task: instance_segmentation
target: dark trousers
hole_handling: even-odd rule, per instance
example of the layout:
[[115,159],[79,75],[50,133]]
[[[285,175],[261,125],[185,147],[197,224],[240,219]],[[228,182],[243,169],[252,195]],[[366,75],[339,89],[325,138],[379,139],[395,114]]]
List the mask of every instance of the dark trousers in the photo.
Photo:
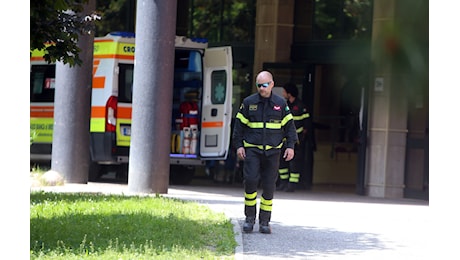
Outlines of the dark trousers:
[[272,209],[272,204],[278,173],[280,150],[264,151],[257,148],[246,148],[246,157],[244,161],[243,175],[244,177],[245,201],[245,217],[255,219],[256,215],[256,208],[257,190],[260,180],[263,192],[260,201],[259,221],[270,221]]
[[[280,172],[280,179],[286,181],[297,184],[298,183],[303,170],[305,166],[304,150],[303,143],[299,144],[296,144],[294,150],[294,158],[290,161],[285,161],[285,158],[282,158],[283,153],[284,155],[285,148],[283,148],[280,157],[280,163],[279,168],[280,170],[284,169],[283,173]],[[281,173],[285,175],[283,178],[281,175]],[[291,176],[294,174],[295,176]]]

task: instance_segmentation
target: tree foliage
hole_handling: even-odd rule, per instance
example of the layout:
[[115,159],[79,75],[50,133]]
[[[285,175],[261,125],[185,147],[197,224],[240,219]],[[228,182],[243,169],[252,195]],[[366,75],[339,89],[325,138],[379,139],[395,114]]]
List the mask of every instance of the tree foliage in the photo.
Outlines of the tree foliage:
[[371,34],[372,20],[372,0],[315,0],[314,27],[314,37],[319,40],[338,40],[361,39],[369,39]]
[[82,13],[84,6],[89,0],[39,0],[30,2],[30,52],[37,50],[45,50],[44,59],[49,63],[60,61],[71,66],[77,65],[81,65],[82,61],[79,57],[80,50],[77,46],[79,35],[91,33],[94,31],[95,21],[99,20],[100,16],[95,12],[86,14]]
[[206,38],[211,42],[254,42],[255,24],[255,1],[249,0],[242,0],[226,1],[222,0],[218,1],[194,0],[192,8],[192,26],[190,35],[193,36]]
[[113,31],[118,31],[135,32],[135,14],[136,0],[97,0],[97,7],[98,13],[101,17],[101,20],[97,22],[96,27],[96,32],[95,37],[102,37]]

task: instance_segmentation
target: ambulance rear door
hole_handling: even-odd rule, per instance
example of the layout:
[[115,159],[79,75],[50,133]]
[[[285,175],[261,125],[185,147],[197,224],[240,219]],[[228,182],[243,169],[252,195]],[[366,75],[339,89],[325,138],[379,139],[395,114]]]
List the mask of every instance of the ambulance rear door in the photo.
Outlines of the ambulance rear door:
[[201,119],[200,146],[200,155],[202,159],[225,160],[229,151],[231,126],[232,94],[233,87],[232,76],[232,51],[229,45],[224,47],[215,47],[206,49],[204,55],[204,74]]

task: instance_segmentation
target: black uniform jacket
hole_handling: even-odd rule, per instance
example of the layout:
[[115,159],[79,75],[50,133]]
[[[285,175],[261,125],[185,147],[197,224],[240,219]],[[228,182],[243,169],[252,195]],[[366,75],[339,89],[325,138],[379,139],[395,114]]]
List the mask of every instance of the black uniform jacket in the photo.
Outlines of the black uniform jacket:
[[303,141],[305,137],[303,135],[303,131],[309,129],[309,120],[310,116],[305,105],[304,105],[300,99],[296,98],[291,104],[289,101],[287,102],[293,116],[295,124],[296,130],[298,134],[299,141]]
[[281,148],[283,144],[283,138],[286,138],[286,148],[293,148],[298,139],[294,123],[293,117],[285,99],[273,93],[269,98],[262,98],[258,92],[245,98],[242,103],[236,116],[233,134],[233,142],[235,149],[242,147],[248,148],[255,147],[267,151],[275,151]]

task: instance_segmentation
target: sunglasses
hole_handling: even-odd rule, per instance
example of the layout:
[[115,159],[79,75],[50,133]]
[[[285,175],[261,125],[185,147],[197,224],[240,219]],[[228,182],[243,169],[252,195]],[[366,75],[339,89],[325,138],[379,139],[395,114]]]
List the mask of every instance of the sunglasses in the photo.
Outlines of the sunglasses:
[[262,83],[256,83],[256,85],[258,88],[262,87],[266,88],[270,85],[272,81],[268,81],[270,82]]

